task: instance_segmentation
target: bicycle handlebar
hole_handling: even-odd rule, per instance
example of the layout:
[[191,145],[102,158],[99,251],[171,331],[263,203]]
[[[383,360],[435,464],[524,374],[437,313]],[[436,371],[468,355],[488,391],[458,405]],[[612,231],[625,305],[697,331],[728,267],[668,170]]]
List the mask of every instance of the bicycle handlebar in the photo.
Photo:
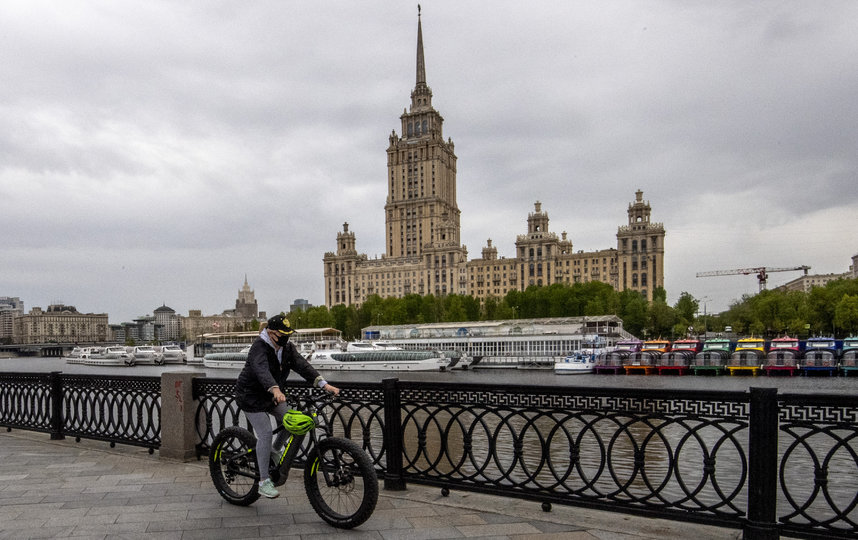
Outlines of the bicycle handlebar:
[[286,394],[286,403],[293,405],[299,408],[309,408],[311,407],[319,410],[332,403],[338,398],[335,395],[325,391],[320,392],[315,392],[312,390],[306,395],[300,395],[293,393]]

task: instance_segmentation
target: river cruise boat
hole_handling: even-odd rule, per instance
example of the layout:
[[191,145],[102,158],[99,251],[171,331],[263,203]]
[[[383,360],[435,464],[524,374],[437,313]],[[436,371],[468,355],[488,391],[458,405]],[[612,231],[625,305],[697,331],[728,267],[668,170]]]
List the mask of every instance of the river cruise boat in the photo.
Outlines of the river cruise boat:
[[[212,353],[235,353],[252,344],[259,335],[260,330],[242,332],[208,333],[200,336],[194,345],[194,355],[203,357]],[[312,328],[310,329],[297,329],[290,337],[290,342],[295,344],[304,356],[315,350],[331,348],[345,349],[346,341],[342,339],[342,331],[332,328]]]
[[87,365],[93,365],[106,366],[110,365],[125,366],[134,366],[134,357],[128,352],[124,346],[109,346],[100,349],[96,352],[93,352],[83,363]]
[[219,352],[206,354],[203,358],[203,365],[208,368],[242,369],[246,362],[250,350],[250,346],[246,346],[242,350],[234,352]]
[[136,346],[125,350],[133,356],[135,365],[145,364],[160,365],[163,363],[161,353],[155,350],[154,346]]
[[598,356],[594,368],[595,373],[608,373],[617,374],[625,371],[624,366],[630,355],[641,350],[643,342],[636,339],[618,341],[615,347],[612,351],[606,351]]
[[772,339],[769,344],[769,350],[766,356],[763,368],[764,373],[767,375],[787,374],[793,376],[797,372],[801,353],[799,342],[798,338],[792,338],[788,336]]
[[73,364],[83,364],[94,352],[100,349],[97,347],[74,347],[72,351],[68,355],[66,358],[66,363]]
[[858,336],[851,336],[844,339],[843,342],[840,363],[840,369],[844,376],[849,376],[855,373],[858,373]]
[[658,362],[664,354],[670,350],[670,344],[669,340],[658,339],[654,340],[648,340],[644,342],[640,350],[630,354],[624,365],[625,372],[628,374],[642,372],[647,375],[656,372]]
[[633,337],[622,329],[622,320],[614,315],[606,316],[527,319],[430,323],[366,327],[362,331],[362,341],[384,341],[408,351],[427,350],[457,351],[472,359],[472,368],[538,368],[553,369],[554,365],[573,353],[581,350],[586,335],[601,335],[609,346],[613,346],[618,339]]
[[765,340],[761,338],[742,338],[737,341],[735,349],[731,355],[726,367],[730,375],[750,373],[755,376],[759,374],[766,355]]
[[353,370],[368,371],[445,371],[450,367],[452,359],[442,351],[373,350],[367,351],[338,351],[328,350],[314,352],[308,359],[311,365],[318,370],[336,370],[349,371]]
[[657,370],[659,375],[670,373],[682,375],[689,371],[691,363],[697,353],[702,350],[702,341],[694,339],[687,339],[683,340],[678,340],[673,343],[670,350],[662,355],[657,362]]
[[719,375],[725,372],[727,363],[735,346],[730,339],[718,337],[705,340],[701,351],[697,353],[691,363],[691,368],[695,375],[709,373]]
[[167,364],[184,364],[187,360],[187,354],[179,345],[171,344],[161,346],[160,351],[162,363]]

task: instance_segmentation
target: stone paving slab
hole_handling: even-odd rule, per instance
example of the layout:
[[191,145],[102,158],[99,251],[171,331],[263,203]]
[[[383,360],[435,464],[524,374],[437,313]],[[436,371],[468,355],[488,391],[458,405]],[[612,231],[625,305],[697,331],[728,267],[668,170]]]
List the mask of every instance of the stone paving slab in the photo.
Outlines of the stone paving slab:
[[684,523],[554,505],[552,512],[543,512],[540,504],[509,498],[455,491],[444,497],[438,488],[412,485],[400,492],[382,490],[373,516],[362,526],[349,532],[332,528],[316,516],[307,500],[300,477],[292,478],[280,488],[281,496],[273,500],[261,499],[247,508],[227,504],[213,489],[205,460],[183,463],[160,458],[144,449],[119,445],[115,449],[100,441],[51,440],[46,433],[16,431],[0,433],[0,539],[53,538],[99,539],[142,538],[207,540],[249,538],[272,538],[302,540],[360,539],[387,540],[482,539],[517,540],[624,540],[673,539],[716,540],[741,538],[740,530]]

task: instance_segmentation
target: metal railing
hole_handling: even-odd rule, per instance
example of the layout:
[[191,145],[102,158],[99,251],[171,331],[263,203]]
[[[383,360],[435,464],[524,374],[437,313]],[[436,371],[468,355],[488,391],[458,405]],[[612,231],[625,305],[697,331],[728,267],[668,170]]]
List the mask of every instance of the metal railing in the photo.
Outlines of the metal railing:
[[0,426],[50,433],[52,439],[61,439],[65,436],[108,441],[113,446],[118,443],[146,447],[152,454],[160,445],[161,428],[160,423],[161,383],[159,377],[72,375],[52,372],[43,374],[21,373],[0,373]]
[[[746,538],[775,538],[781,533],[804,538],[857,538],[858,526],[858,397],[778,393],[775,389],[752,388],[750,392],[705,392],[499,385],[420,383],[387,379],[380,383],[343,383],[341,397],[326,415],[331,433],[358,441],[371,456],[388,489],[404,489],[407,482],[520,498],[543,503],[572,505],[744,529]],[[0,373],[0,426],[46,432],[54,438],[69,436],[159,448],[161,385],[158,377],[114,377],[49,374]],[[197,456],[206,455],[213,436],[226,425],[249,425],[233,399],[234,380],[199,377],[192,382],[196,403]],[[308,393],[305,383],[294,382],[288,391]]]

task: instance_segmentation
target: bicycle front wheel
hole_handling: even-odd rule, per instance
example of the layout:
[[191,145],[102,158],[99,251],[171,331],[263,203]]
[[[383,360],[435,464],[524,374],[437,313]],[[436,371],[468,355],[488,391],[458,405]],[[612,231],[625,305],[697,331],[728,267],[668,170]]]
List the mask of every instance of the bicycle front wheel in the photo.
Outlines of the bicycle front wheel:
[[373,513],[378,497],[378,480],[370,457],[354,442],[348,439],[336,438],[327,438],[320,441],[315,452],[311,452],[311,456],[304,468],[304,476],[305,488],[310,502],[316,512],[324,521],[337,528],[350,529],[364,523]]
[[259,476],[255,450],[256,442],[255,436],[245,429],[237,426],[232,426],[221,431],[213,440],[209,455],[209,467],[212,480],[219,493],[224,499],[232,504],[243,506],[250,505],[259,498],[258,488]]

